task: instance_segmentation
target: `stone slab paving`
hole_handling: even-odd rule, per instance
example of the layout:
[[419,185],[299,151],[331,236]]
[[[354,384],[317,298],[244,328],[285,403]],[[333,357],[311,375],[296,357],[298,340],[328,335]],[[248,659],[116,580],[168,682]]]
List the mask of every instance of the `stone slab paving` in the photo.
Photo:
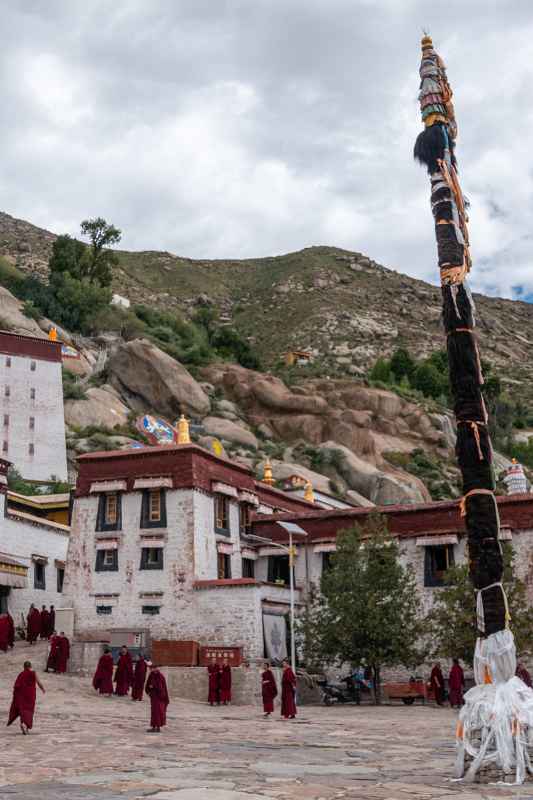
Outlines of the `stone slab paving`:
[[[339,708],[303,707],[296,722],[282,722],[278,717],[264,721],[260,709],[248,707],[210,708],[206,705],[174,699],[170,706],[168,727],[160,736],[146,733],[149,715],[149,702],[135,703],[128,698],[100,698],[93,693],[89,679],[41,674],[47,695],[39,695],[34,731],[25,738],[17,727],[0,727],[0,800],[138,800],[149,797],[158,800],[335,800],[339,798],[370,800],[495,800],[506,798],[533,800],[533,783],[520,787],[505,785],[468,785],[450,780],[454,754],[453,734],[456,714],[449,709],[398,705],[375,708],[367,706]],[[13,653],[0,654],[0,709],[6,718],[13,681],[26,657],[41,665],[44,657],[44,645],[30,646],[18,643]]]

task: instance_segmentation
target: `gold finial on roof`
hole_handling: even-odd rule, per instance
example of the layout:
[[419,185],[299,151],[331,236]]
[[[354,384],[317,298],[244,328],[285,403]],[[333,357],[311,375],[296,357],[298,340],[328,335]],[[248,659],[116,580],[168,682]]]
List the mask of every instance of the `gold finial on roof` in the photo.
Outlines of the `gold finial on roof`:
[[58,336],[57,334],[57,330],[55,326],[51,327],[48,333],[48,337],[50,341],[57,341]]
[[262,481],[270,485],[273,485],[274,481],[273,477],[272,466],[269,458],[267,457],[264,464]]
[[189,422],[182,413],[177,425],[178,433],[177,444],[190,444],[191,442],[189,428]]
[[313,503],[315,502],[315,498],[312,483],[308,480],[305,485],[304,498],[307,501]]

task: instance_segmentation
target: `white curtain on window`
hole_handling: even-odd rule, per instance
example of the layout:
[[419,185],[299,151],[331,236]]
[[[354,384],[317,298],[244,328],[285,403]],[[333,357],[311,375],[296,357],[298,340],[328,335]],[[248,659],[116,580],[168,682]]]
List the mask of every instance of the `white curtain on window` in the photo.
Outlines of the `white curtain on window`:
[[286,632],[286,621],[284,616],[277,614],[273,614],[263,613],[263,623],[265,647],[267,658],[272,661],[280,662],[287,657]]

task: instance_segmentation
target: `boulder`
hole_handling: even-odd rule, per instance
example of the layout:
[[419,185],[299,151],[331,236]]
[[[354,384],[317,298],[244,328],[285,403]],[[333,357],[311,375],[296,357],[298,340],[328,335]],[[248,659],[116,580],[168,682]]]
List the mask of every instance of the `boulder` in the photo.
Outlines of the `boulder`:
[[328,403],[324,398],[317,396],[304,396],[291,393],[286,387],[281,380],[274,378],[270,380],[263,377],[253,382],[251,389],[254,396],[258,402],[270,409],[279,411],[294,412],[302,414],[322,414],[326,412],[328,408]]
[[138,408],[143,407],[169,417],[171,421],[181,413],[197,417],[201,417],[210,412],[210,400],[199,384],[190,374],[184,366],[146,339],[137,339],[118,346],[107,361],[107,369],[112,384],[132,396]]
[[325,450],[335,450],[341,453],[342,457],[337,460],[336,467],[339,473],[346,481],[350,487],[376,505],[403,504],[428,502],[430,498],[428,491],[422,483],[414,476],[398,471],[387,473],[360,458],[348,448],[333,441],[328,441],[319,447]]
[[213,436],[204,435],[199,438],[197,443],[201,447],[218,456],[227,458],[227,455],[223,446],[217,438]]
[[254,434],[240,425],[230,420],[214,416],[212,417],[207,417],[203,420],[202,425],[207,435],[211,435],[223,440],[236,444],[240,444],[256,450],[258,446],[258,441]]
[[128,421],[129,409],[113,394],[102,388],[94,387],[86,391],[87,399],[81,400],[67,400],[64,405],[65,421],[68,426],[83,428],[90,426],[97,426],[112,429],[117,425],[125,425]]
[[23,303],[12,295],[6,288],[0,285],[0,329],[5,328],[14,332],[26,335],[32,335],[38,338],[47,338],[36,321],[28,318],[22,313]]

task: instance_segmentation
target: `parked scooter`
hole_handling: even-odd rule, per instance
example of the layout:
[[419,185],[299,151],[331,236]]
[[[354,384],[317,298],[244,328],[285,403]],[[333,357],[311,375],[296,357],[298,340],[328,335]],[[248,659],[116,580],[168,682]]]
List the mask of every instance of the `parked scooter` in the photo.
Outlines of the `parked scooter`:
[[336,682],[331,682],[327,680],[319,681],[322,691],[322,701],[327,707],[338,703],[339,704],[354,703],[360,706],[361,698],[361,693],[359,683],[354,680],[351,675],[341,678],[339,675]]

